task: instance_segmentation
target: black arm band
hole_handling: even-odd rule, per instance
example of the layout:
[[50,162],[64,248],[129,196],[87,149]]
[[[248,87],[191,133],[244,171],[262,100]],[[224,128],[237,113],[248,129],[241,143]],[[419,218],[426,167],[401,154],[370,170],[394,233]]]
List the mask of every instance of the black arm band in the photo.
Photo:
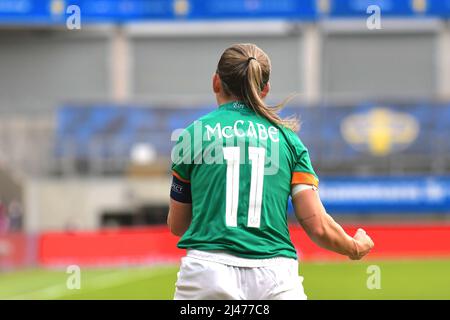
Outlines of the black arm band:
[[175,176],[173,176],[173,177],[170,196],[172,199],[182,203],[192,203],[191,188],[190,183],[184,182],[179,179]]

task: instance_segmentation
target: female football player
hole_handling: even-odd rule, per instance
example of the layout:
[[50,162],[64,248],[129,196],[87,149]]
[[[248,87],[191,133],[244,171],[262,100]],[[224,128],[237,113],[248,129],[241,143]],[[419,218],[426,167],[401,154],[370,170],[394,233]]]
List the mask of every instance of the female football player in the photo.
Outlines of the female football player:
[[274,109],[266,105],[265,98],[270,90],[271,63],[266,53],[253,44],[236,44],[225,50],[219,61],[212,85],[217,100],[218,108],[200,119],[183,131],[172,153],[173,179],[168,224],[172,233],[181,237],[177,247],[187,249],[187,255],[182,260],[174,299],[306,299],[298,269],[297,253],[290,238],[286,213],[289,197],[292,197],[296,217],[310,238],[321,247],[356,260],[363,258],[374,247],[371,238],[361,229],[351,238],[325,211],[318,194],[318,179],[311,164],[308,151],[295,132],[298,128],[297,121],[281,119]]

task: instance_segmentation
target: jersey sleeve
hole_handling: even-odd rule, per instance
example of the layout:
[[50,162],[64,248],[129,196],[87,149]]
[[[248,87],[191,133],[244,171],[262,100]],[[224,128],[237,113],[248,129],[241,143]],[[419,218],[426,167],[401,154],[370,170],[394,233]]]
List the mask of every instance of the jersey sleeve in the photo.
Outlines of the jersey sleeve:
[[319,180],[317,175],[314,170],[311,162],[308,150],[303,144],[295,134],[294,140],[295,158],[294,163],[294,167],[292,171],[292,176],[291,185],[305,184],[314,186],[317,188],[319,184]]
[[191,173],[193,165],[193,138],[191,134],[191,130],[188,128],[183,131],[179,137],[177,142],[173,148],[171,153],[172,163],[171,169],[173,175],[179,180],[185,183],[190,183],[191,177]]

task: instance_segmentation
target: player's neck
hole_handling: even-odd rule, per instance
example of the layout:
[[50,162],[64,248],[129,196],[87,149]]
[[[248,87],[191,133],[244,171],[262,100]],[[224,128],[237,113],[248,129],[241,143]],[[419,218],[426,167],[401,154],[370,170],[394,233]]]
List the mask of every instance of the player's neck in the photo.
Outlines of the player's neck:
[[235,97],[225,97],[217,95],[216,98],[218,106],[219,106],[233,102],[241,100]]

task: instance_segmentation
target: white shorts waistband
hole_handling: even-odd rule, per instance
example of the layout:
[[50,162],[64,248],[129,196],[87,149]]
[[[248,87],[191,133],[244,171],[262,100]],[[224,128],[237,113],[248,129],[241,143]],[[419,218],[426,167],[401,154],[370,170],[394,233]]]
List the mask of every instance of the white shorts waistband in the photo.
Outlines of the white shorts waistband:
[[269,267],[282,264],[284,265],[289,264],[295,265],[297,268],[298,264],[298,260],[286,257],[277,257],[265,259],[252,259],[239,257],[222,251],[203,251],[199,250],[189,249],[187,252],[187,257],[219,263],[231,266],[240,267],[256,268],[259,267]]

